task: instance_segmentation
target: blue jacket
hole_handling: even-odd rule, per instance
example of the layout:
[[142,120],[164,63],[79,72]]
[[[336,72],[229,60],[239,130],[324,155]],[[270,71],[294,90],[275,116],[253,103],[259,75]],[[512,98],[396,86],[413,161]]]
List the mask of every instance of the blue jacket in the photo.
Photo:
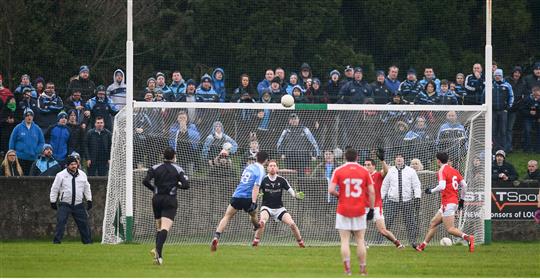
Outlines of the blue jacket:
[[[509,83],[503,80],[499,82],[493,80],[492,97],[492,107],[494,111],[498,111],[507,110],[512,107],[514,99],[512,87]],[[482,95],[482,103],[485,103],[485,89]]]
[[391,92],[392,93],[394,93],[399,89],[400,85],[400,81],[398,79],[394,80],[392,80],[387,77],[386,77],[384,82],[385,84]]
[[33,99],[37,99],[38,97],[37,92],[33,86],[31,85],[33,84],[25,85],[20,84],[15,90],[14,95],[17,96],[18,100],[20,99],[18,98],[22,98],[23,89],[27,87],[32,88],[31,95]]
[[56,94],[49,96],[42,92],[38,99],[38,106],[39,110],[36,113],[40,114],[35,120],[36,124],[37,124],[41,127],[46,128],[56,123],[58,113],[64,109],[63,100]]
[[439,100],[441,105],[457,105],[458,103],[458,99],[455,93],[455,92],[449,90],[445,93],[441,92],[439,95]]
[[429,140],[430,138],[426,128],[420,129],[416,127],[407,132],[407,133],[404,138],[405,141],[414,140]]
[[354,104],[363,104],[366,98],[371,97],[373,95],[371,87],[366,81],[363,80],[359,81],[353,80],[342,86],[339,93],[340,99],[337,103]]
[[257,86],[257,90],[259,95],[259,100],[262,97],[264,89],[269,88],[270,86],[270,82],[267,80],[265,79],[260,82],[259,82]]
[[175,101],[176,102],[180,100],[182,95],[185,94],[186,87],[187,87],[185,82],[182,78],[179,83],[177,83],[173,81],[169,86],[169,87],[171,91],[169,95],[168,96],[164,94],[164,98],[168,100],[167,101],[171,102]]
[[404,80],[400,85],[398,90],[402,93],[402,98],[408,102],[414,102],[418,94],[423,91],[423,87],[419,80],[414,80],[416,81]]
[[426,92],[422,91],[421,91],[417,96],[415,100],[414,101],[415,104],[422,104],[435,105],[440,103],[440,98],[438,94],[439,93],[436,93],[431,96],[429,96]]
[[10,137],[9,144],[9,149],[15,150],[18,158],[25,160],[32,161],[36,159],[41,153],[44,142],[44,137],[41,128],[36,124],[32,122],[32,123],[29,129],[26,127],[26,123],[23,121],[14,128]]
[[[433,81],[434,81],[436,85],[436,90],[435,90],[438,94],[440,91],[440,80],[438,79],[434,76]],[[425,90],[425,86],[428,82],[428,80],[424,77],[423,79],[419,81],[422,87],[422,90]]]
[[56,159],[52,157],[48,158],[41,155],[33,162],[33,163],[30,169],[29,175],[32,176],[55,176],[58,172],[62,171],[62,169],[60,165]]
[[[225,81],[224,83],[225,77],[224,71],[223,69],[218,67],[212,73],[212,82],[213,88],[217,93],[219,96],[219,102],[225,102],[226,98],[226,94]],[[222,73],[222,78],[221,80],[217,80],[215,76],[218,71]]]
[[468,138],[467,133],[464,127],[461,123],[451,123],[447,122],[442,125],[441,126],[438,132],[435,144],[438,145],[442,139],[453,139],[462,138],[466,140]]
[[465,88],[467,92],[467,94],[473,96],[481,94],[483,91],[485,87],[485,77],[483,72],[480,77],[481,78],[475,78],[477,77],[473,74],[469,74],[465,79]]
[[[193,151],[197,150],[200,139],[200,134],[195,124],[191,123],[190,122],[187,126],[188,137],[190,141],[192,148]],[[175,123],[170,127],[169,132],[169,146],[174,149],[176,150],[177,141],[176,139],[180,129],[180,127],[179,123]]]
[[238,145],[235,140],[226,134],[225,133],[223,125],[219,121],[215,121],[213,125],[212,132],[210,135],[208,135],[205,141],[203,146],[202,153],[204,159],[214,159],[212,158],[208,158],[209,153],[212,143],[216,140],[215,135],[215,128],[218,123],[222,126],[222,139],[226,142],[231,143],[232,147],[230,151],[230,155],[235,154],[238,148]]
[[196,95],[198,100],[199,99],[203,102],[218,102],[219,100],[219,96],[217,92],[211,87],[207,90],[199,86],[196,90]]
[[60,161],[64,161],[67,156],[70,137],[70,131],[67,125],[61,125],[57,124],[57,125],[50,127],[46,134],[46,138],[48,139],[48,143],[53,147],[54,153],[54,157]]

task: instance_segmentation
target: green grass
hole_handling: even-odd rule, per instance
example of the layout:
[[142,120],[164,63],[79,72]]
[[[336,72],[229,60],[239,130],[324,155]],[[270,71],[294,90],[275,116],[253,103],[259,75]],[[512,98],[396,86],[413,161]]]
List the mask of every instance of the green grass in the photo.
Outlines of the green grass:
[[525,153],[521,151],[517,152],[515,152],[508,154],[506,160],[512,164],[515,168],[518,174],[520,179],[522,179],[526,176],[528,163],[529,160],[536,159],[537,161],[538,154]]
[[[154,266],[149,252],[151,245],[85,245],[75,242],[68,242],[58,245],[38,241],[24,242],[0,242],[0,277],[343,277],[339,247],[309,247],[305,249],[294,247],[268,247],[262,246],[256,249],[246,246],[232,246],[222,245],[216,253],[212,254],[206,245],[185,246],[173,245],[165,245],[163,266]],[[515,242],[507,242],[478,247],[474,253],[468,253],[467,248],[461,245],[450,247],[429,247],[420,254],[409,247],[404,250],[398,250],[392,247],[372,247],[368,251],[368,269],[370,277],[540,277],[540,242],[519,243]],[[353,260],[353,277],[359,277],[357,263]]]

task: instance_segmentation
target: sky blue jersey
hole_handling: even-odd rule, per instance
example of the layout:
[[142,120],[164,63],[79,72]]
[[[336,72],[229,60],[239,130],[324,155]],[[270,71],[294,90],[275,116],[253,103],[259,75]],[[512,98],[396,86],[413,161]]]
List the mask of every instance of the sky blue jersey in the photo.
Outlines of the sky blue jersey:
[[264,166],[257,162],[250,165],[245,168],[240,179],[240,182],[237,187],[233,195],[234,198],[252,198],[252,191],[255,184],[261,185],[263,179],[265,174]]

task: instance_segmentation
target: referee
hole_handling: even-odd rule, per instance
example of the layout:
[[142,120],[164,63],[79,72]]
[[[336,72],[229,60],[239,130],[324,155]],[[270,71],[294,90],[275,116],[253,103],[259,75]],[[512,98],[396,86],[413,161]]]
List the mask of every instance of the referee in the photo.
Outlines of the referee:
[[[176,159],[175,150],[169,147],[163,151],[164,162],[154,166],[149,169],[145,178],[142,183],[155,194],[152,199],[152,206],[156,223],[157,232],[156,237],[156,247],[150,251],[154,258],[154,263],[160,266],[163,262],[162,255],[162,249],[167,237],[168,232],[172,226],[178,205],[176,196],[178,188],[187,190],[189,187],[189,181],[182,168],[175,163]],[[150,181],[154,180],[153,186]]]

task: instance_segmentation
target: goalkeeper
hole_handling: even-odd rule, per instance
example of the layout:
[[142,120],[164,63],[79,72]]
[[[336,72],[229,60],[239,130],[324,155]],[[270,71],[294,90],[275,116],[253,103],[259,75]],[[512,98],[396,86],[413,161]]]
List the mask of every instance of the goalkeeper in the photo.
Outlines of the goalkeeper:
[[[184,189],[189,189],[189,181],[182,168],[174,163],[176,160],[175,150],[169,147],[164,150],[164,162],[160,164],[156,165],[149,169],[145,178],[142,183],[155,194],[152,199],[152,206],[157,229],[156,240],[156,247],[150,251],[154,258],[154,263],[160,266],[163,262],[162,255],[162,249],[167,237],[168,232],[171,228],[175,217],[178,205],[177,197],[177,188]],[[150,183],[153,179],[155,184]]]
[[251,246],[258,246],[264,230],[265,224],[271,216],[276,221],[281,221],[290,227],[294,236],[295,237],[300,248],[305,248],[304,242],[297,226],[291,216],[283,206],[282,197],[282,191],[285,190],[289,192],[293,197],[300,200],[304,198],[303,192],[295,192],[287,180],[283,177],[277,174],[278,170],[277,162],[274,160],[270,160],[267,168],[268,174],[262,181],[260,186],[257,185],[254,187],[259,188],[259,195],[263,195],[263,199],[260,214],[260,222],[262,222],[262,226],[255,232],[255,237]]

